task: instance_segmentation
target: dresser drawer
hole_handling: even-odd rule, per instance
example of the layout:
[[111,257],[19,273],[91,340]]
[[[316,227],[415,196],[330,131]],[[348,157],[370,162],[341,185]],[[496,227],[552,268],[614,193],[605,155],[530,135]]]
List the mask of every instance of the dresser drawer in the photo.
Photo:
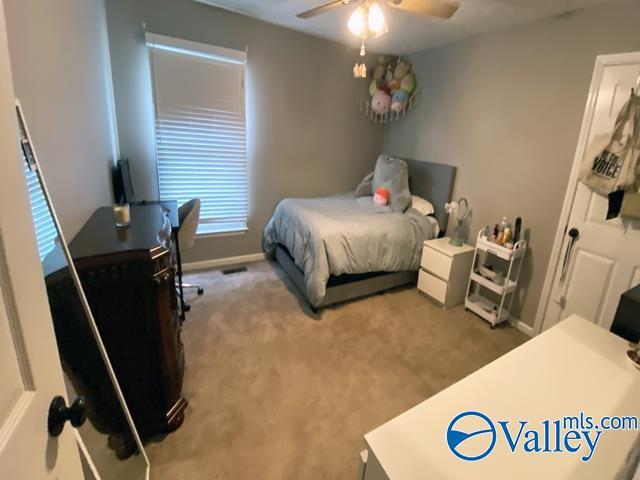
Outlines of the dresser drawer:
[[418,285],[419,290],[428,295],[442,304],[446,304],[447,287],[447,283],[431,274],[423,270],[421,270],[419,274]]
[[451,267],[453,259],[446,255],[425,245],[423,248],[421,263],[421,267],[425,270],[444,280],[448,280],[450,275]]

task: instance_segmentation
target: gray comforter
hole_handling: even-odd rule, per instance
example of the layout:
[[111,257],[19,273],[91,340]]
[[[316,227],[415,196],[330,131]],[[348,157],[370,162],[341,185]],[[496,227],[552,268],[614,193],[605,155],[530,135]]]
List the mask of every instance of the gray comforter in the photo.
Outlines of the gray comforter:
[[355,198],[353,191],[324,198],[300,199],[285,199],[279,203],[272,217],[265,227],[263,239],[263,247],[268,256],[273,254],[278,243],[284,245],[293,257],[297,266],[304,272],[307,298],[313,306],[319,305],[325,295],[327,281],[330,275],[351,274],[379,271],[393,272],[419,269],[423,241],[437,236],[437,223],[434,218],[424,216],[412,208],[403,213],[392,213],[388,207],[380,207],[373,204],[370,197]]

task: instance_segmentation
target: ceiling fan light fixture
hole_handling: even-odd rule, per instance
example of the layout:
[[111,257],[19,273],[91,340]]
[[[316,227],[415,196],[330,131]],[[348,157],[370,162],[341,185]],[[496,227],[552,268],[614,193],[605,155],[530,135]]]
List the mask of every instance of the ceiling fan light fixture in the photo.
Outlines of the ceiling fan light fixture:
[[387,33],[388,29],[386,21],[382,10],[377,3],[370,4],[368,15],[368,26],[369,30],[377,36]]
[[348,28],[350,32],[359,37],[361,36],[365,27],[365,9],[363,6],[359,6],[351,15],[348,21]]

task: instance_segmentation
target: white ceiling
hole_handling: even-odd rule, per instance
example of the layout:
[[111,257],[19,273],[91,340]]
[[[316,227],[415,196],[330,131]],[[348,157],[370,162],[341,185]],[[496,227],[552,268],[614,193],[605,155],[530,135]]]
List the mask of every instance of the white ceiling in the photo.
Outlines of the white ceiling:
[[[462,6],[450,21],[416,16],[387,7],[384,0],[379,0],[389,26],[389,33],[377,39],[372,39],[367,43],[369,50],[394,54],[409,54],[476,34],[529,22],[607,3],[613,3],[618,0],[462,0]],[[359,40],[346,29],[346,22],[354,6],[336,8],[322,15],[305,20],[297,18],[295,14],[328,2],[328,0],[194,0],[258,18],[262,20],[354,46],[359,46]]]

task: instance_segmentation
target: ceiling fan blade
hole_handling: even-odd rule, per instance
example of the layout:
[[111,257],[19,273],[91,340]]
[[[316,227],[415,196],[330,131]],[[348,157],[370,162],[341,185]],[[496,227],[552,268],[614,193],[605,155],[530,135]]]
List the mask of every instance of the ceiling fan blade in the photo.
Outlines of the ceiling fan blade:
[[451,18],[456,12],[460,6],[461,2],[460,0],[387,0],[388,5],[393,8],[417,14],[431,16],[446,19]]
[[298,14],[297,15],[298,18],[305,19],[313,17],[324,13],[331,10],[336,7],[350,5],[348,4],[353,3],[352,0],[335,0],[330,2]]

